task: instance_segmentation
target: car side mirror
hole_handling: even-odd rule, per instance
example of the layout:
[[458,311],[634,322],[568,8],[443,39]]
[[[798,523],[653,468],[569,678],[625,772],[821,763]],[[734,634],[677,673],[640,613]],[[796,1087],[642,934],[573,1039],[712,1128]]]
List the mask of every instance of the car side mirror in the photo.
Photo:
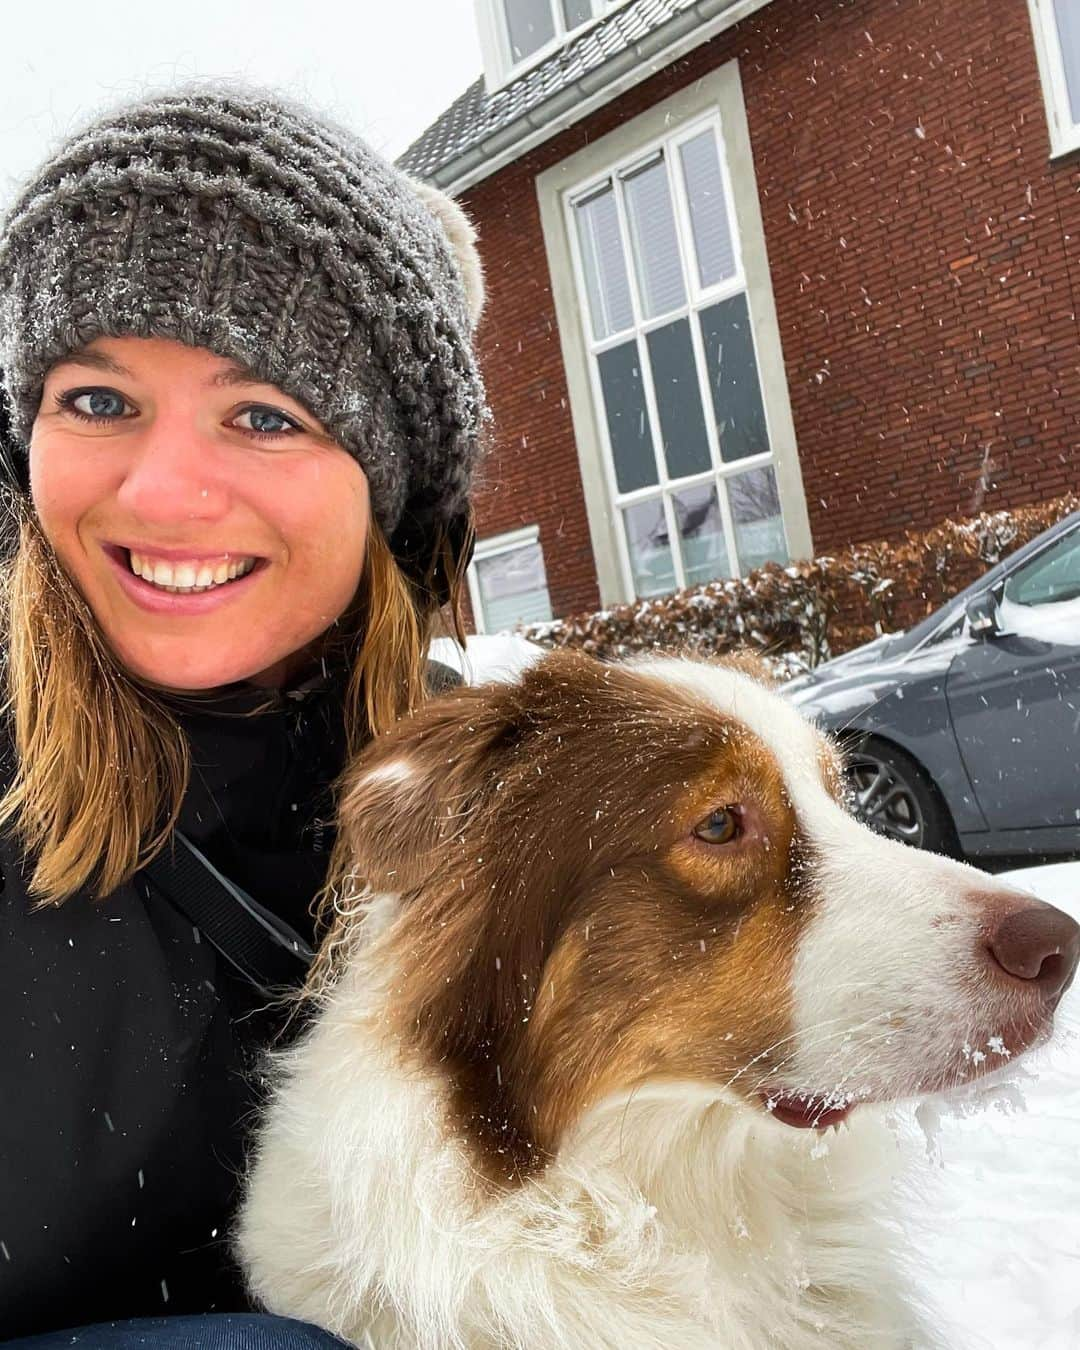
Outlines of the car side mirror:
[[970,599],[965,608],[971,637],[982,640],[991,638],[1002,632],[997,601],[992,591],[986,591]]

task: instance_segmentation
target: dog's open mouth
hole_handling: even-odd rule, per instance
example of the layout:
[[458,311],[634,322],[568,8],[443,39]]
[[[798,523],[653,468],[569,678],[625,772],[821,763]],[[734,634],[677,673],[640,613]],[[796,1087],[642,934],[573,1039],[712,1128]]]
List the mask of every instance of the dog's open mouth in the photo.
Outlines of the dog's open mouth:
[[855,1100],[842,1100],[834,1097],[818,1098],[795,1095],[767,1095],[762,1098],[766,1109],[776,1120],[791,1127],[803,1129],[823,1129],[837,1125],[844,1121],[857,1104]]

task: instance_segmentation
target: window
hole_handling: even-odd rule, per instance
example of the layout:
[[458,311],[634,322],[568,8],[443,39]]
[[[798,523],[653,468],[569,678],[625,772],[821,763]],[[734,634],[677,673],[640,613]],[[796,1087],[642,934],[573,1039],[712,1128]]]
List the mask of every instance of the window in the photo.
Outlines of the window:
[[620,0],[495,0],[496,8],[502,21],[502,43],[507,69],[513,69],[544,55],[558,46],[579,28],[613,7]]
[[608,473],[627,581],[635,596],[647,597],[720,577],[742,575],[770,559],[786,561],[788,550],[759,375],[754,336],[718,116],[714,115],[660,141],[567,197],[593,389],[604,436]]
[[553,617],[547,585],[543,554],[537,525],[477,543],[473,560],[469,570],[469,586],[477,633],[494,633],[529,624],[548,621]]
[[1010,575],[1004,587],[1004,598],[1014,604],[1026,606],[1048,606],[1074,601],[1080,597],[1080,527],[1059,538]]
[[1080,148],[1080,4],[1075,0],[1030,0],[1037,52],[1047,109],[1052,154],[1056,155]]

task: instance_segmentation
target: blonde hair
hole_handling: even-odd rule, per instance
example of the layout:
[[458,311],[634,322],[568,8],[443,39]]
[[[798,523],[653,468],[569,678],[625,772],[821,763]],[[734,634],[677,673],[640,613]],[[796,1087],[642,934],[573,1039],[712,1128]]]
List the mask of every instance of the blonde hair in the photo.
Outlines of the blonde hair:
[[[0,803],[0,829],[7,829],[30,861],[29,893],[41,903],[59,903],[86,887],[98,898],[109,895],[163,848],[179,814],[190,772],[189,748],[181,726],[154,688],[126,672],[116,659],[81,594],[61,566],[27,502],[14,503],[18,526],[18,548],[0,571],[0,622],[6,642],[4,711],[10,722],[14,755]],[[322,639],[322,652],[338,651],[352,661],[346,703],[349,756],[424,698],[424,666],[439,606],[431,585],[435,562],[424,582],[414,582],[400,569],[380,528],[372,521],[357,602]],[[461,640],[462,558],[440,541],[435,560],[445,568],[454,633]],[[328,885],[345,865],[335,852]]]

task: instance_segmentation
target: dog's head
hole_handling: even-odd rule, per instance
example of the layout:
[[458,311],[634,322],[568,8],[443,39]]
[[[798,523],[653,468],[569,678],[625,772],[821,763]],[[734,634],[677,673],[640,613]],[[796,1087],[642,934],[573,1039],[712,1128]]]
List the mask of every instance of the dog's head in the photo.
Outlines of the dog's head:
[[342,824],[360,875],[374,890],[400,894],[400,916],[379,944],[395,973],[387,1015],[397,1041],[446,1077],[457,1122],[490,1172],[521,1175],[554,1154],[567,1129],[600,1099],[663,1081],[722,1089],[791,1127],[833,1123],[858,1104],[935,1091],[970,1079],[1044,1038],[1080,953],[1080,928],[1063,914],[966,866],[881,839],[852,819],[845,806],[841,766],[833,747],[762,681],[736,667],[672,659],[609,667],[570,653],[551,655],[513,684],[464,689],[407,719],[363,756],[343,801]]

